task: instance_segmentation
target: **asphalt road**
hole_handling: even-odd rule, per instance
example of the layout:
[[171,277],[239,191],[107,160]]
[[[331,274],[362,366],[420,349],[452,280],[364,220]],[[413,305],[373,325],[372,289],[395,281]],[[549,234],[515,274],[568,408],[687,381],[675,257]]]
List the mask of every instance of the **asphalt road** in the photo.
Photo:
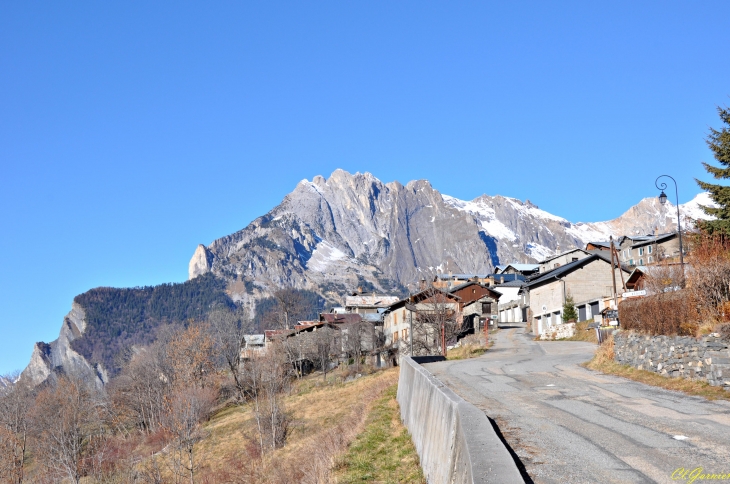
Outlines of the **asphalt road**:
[[689,473],[684,480],[676,471],[679,467],[691,470],[701,467],[705,473],[730,474],[730,401],[709,401],[590,371],[578,365],[592,357],[596,345],[579,342],[535,342],[522,325],[516,325],[497,332],[495,345],[483,356],[475,359],[426,364],[429,370],[458,394],[481,409],[496,422],[504,438],[516,454],[532,480],[537,483],[611,483],[690,482]]

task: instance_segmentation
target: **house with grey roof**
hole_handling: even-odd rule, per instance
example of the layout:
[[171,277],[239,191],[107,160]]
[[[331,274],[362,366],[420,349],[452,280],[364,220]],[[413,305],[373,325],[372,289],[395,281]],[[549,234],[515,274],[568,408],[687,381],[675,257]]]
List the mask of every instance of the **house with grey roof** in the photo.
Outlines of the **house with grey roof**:
[[617,268],[612,266],[609,256],[596,252],[561,265],[530,280],[523,286],[522,291],[529,291],[529,307],[527,318],[534,334],[541,335],[549,328],[563,323],[563,306],[568,295],[572,295],[580,320],[590,320],[604,309],[604,299],[612,296],[614,276],[620,285],[622,270],[624,278],[631,272],[624,266]]

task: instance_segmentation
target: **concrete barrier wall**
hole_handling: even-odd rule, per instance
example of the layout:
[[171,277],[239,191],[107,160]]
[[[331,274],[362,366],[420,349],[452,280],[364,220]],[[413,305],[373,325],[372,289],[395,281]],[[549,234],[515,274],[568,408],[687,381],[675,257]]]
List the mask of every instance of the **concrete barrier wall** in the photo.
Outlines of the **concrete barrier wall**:
[[485,414],[447,388],[429,372],[411,357],[401,358],[400,374],[397,397],[401,410],[401,418],[410,432],[426,477],[429,484],[524,483],[514,460],[497,435]]

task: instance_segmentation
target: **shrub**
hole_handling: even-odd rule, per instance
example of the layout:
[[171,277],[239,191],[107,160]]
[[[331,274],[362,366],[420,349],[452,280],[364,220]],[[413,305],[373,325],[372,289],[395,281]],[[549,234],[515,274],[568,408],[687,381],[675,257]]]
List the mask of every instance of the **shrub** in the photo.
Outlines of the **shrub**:
[[699,315],[697,311],[696,304],[691,292],[686,290],[659,294],[639,299],[624,301],[619,306],[619,318],[623,329],[632,330],[653,335],[695,335],[699,327]]

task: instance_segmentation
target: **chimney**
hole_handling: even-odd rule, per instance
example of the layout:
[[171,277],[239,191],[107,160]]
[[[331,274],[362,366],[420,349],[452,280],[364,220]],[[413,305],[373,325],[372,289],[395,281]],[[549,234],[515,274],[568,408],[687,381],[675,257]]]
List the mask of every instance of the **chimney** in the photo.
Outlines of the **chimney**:
[[420,291],[421,290],[425,290],[426,288],[426,281],[425,279],[421,279],[419,282]]

